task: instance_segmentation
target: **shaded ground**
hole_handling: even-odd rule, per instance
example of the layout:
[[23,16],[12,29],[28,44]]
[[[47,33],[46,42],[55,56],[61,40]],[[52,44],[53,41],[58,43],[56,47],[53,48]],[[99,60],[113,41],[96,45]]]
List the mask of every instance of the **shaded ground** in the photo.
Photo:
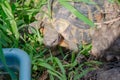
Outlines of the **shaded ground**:
[[[116,62],[104,62],[102,66],[101,64],[101,67],[98,69],[94,71],[89,72],[83,79],[84,80],[119,80],[120,78],[120,62],[118,61],[114,61]],[[81,79],[80,78],[80,80],[81,80]]]

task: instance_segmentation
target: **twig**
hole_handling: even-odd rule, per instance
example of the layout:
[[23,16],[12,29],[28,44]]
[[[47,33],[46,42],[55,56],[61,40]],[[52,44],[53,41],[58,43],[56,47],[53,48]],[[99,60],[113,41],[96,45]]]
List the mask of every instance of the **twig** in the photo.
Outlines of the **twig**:
[[120,20],[120,17],[107,21],[99,23],[95,23],[95,25],[98,25],[107,24]]

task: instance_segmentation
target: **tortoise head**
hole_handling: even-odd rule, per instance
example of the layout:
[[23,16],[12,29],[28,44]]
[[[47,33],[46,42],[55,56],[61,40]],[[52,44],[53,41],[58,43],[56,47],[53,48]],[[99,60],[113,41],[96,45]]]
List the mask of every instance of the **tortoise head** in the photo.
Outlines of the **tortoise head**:
[[44,41],[45,46],[49,48],[49,47],[53,47],[57,46],[60,42],[62,38],[62,36],[55,30],[51,24],[45,24],[44,29],[44,33],[43,31],[44,38],[43,43]]

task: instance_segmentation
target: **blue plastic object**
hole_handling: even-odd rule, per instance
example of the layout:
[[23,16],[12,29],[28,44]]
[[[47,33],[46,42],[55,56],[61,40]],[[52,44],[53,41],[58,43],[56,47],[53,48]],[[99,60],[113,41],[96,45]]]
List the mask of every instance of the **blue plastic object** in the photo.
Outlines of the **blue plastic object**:
[[[6,62],[9,68],[11,68],[19,72],[19,80],[31,80],[31,61],[29,57],[26,52],[23,51],[19,49],[15,48],[7,48],[3,49],[3,50],[6,60]],[[2,63],[1,61],[0,63],[0,68],[4,68],[3,64]]]

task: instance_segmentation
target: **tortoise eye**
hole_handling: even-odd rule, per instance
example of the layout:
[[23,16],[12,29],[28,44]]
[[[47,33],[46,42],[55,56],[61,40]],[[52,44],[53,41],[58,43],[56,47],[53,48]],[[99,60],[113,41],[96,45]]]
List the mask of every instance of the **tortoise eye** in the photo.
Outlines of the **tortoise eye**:
[[58,37],[58,42],[60,42],[64,39],[60,33]]

